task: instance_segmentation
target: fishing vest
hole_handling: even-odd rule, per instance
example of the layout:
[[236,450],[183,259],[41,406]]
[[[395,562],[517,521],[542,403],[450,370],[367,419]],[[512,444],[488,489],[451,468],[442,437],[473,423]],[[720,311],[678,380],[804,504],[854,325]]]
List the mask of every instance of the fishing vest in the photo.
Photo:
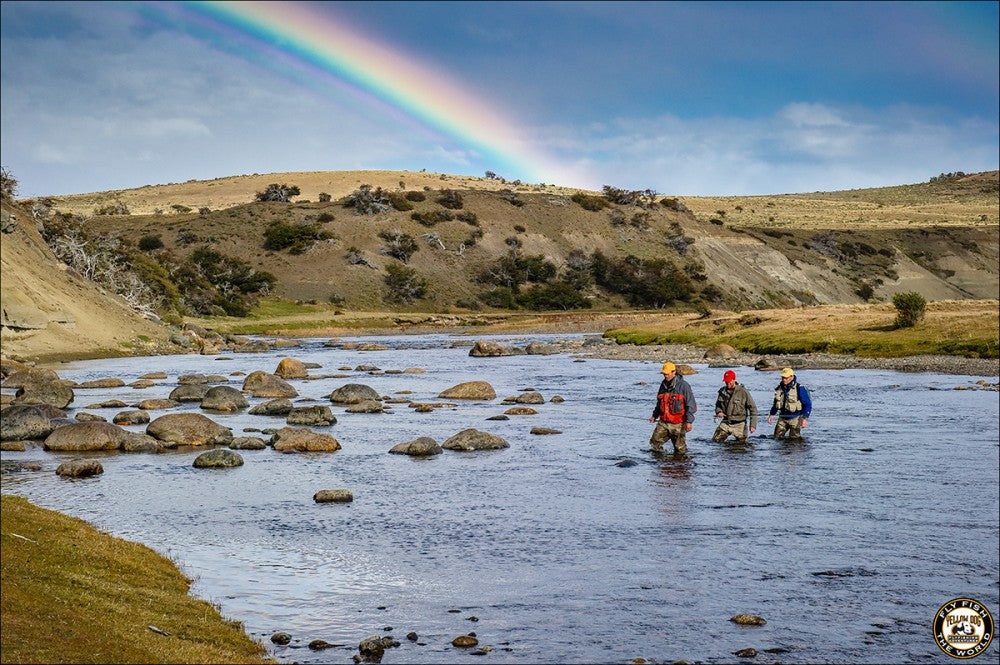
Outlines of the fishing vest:
[[660,419],[665,422],[673,424],[678,424],[683,422],[685,411],[685,399],[681,393],[659,393],[658,398],[661,412]]
[[794,381],[788,385],[788,389],[786,391],[781,384],[775,389],[774,398],[774,403],[778,408],[782,412],[792,413],[802,411],[803,405],[799,398],[798,383]]

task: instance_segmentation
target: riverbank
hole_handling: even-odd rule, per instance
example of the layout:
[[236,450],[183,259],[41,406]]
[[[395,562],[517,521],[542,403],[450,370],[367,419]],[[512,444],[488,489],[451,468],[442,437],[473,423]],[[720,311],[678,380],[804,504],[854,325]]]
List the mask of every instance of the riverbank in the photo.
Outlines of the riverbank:
[[170,561],[145,546],[109,536],[78,519],[38,507],[20,497],[5,494],[0,500],[3,527],[0,554],[2,622],[0,633],[0,663],[273,663],[263,646],[248,637],[239,622],[225,620],[211,604],[188,594],[191,582]]

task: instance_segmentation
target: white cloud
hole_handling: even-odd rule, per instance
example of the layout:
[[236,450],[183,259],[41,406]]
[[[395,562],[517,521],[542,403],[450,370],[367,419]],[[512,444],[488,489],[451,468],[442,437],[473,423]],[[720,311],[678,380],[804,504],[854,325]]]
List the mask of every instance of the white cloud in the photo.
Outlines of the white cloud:
[[548,128],[541,132],[547,148],[592,173],[586,186],[598,189],[604,184],[637,189],[652,188],[667,194],[692,195],[738,195],[824,191],[922,182],[939,173],[960,170],[971,172],[997,169],[997,124],[981,118],[945,119],[927,109],[899,106],[874,111],[856,108],[837,108],[813,104],[793,104],[770,116],[751,120],[724,117],[684,119],[673,116],[622,119],[578,130],[570,127]]

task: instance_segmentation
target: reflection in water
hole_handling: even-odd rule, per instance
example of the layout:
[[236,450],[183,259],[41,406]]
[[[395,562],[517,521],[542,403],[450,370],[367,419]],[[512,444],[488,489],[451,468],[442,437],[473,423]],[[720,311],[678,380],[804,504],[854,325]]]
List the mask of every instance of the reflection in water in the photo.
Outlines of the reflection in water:
[[[866,371],[805,371],[815,406],[806,441],[776,441],[760,433],[744,445],[712,443],[712,418],[697,419],[684,457],[648,451],[649,413],[661,364],[594,360],[578,363],[569,355],[473,358],[444,335],[368,339],[391,347],[383,351],[330,348],[317,339],[278,354],[138,358],[74,363],[59,374],[76,382],[117,375],[128,383],[149,371],[165,369],[171,377],[150,388],[77,389],[76,404],[165,397],[184,373],[223,373],[236,388],[252,370],[272,371],[284,355],[319,365],[311,379],[290,380],[303,404],[329,403],[325,396],[345,383],[365,383],[381,394],[437,403],[440,392],[466,380],[488,380],[501,398],[533,388],[546,398],[535,414],[488,421],[508,408],[499,401],[468,401],[422,414],[400,402],[384,414],[353,414],[332,404],[338,424],[316,430],[336,436],[344,448],[332,454],[302,455],[240,450],[244,466],[215,472],[191,467],[199,448],[161,454],[99,454],[105,474],[79,483],[58,479],[53,469],[68,456],[33,449],[1,455],[5,462],[38,462],[42,471],[3,474],[1,489],[85,519],[111,533],[145,543],[175,559],[196,582],[192,590],[243,623],[285,662],[349,662],[359,640],[373,633],[420,636],[386,652],[386,663],[478,663],[476,656],[450,646],[454,636],[475,630],[491,662],[621,662],[627,660],[733,662],[733,652],[752,644],[763,662],[950,662],[928,635],[933,613],[947,599],[968,595],[997,608],[998,404],[995,392],[950,390],[979,378]],[[387,454],[392,445],[426,435],[441,442],[467,427],[488,431],[509,441],[505,450],[469,453],[446,451],[428,460]],[[284,419],[243,412],[211,416],[239,436],[285,425]],[[290,631],[299,646],[318,638],[350,647],[323,652],[269,645],[267,637],[276,630]],[[748,371],[740,376],[759,401],[773,392],[773,375]],[[347,505],[314,503],[313,493],[329,488],[351,488],[355,501]],[[705,371],[688,379],[699,398],[715,395],[719,376]],[[759,613],[769,624],[748,630],[727,620],[736,613]],[[974,500],[975,514],[955,510],[955,501]],[[560,430],[560,435],[532,435],[535,426]],[[112,418],[117,409],[78,409]],[[196,402],[170,411],[201,412]],[[685,630],[695,616],[703,630]],[[341,370],[366,365],[379,370]]]

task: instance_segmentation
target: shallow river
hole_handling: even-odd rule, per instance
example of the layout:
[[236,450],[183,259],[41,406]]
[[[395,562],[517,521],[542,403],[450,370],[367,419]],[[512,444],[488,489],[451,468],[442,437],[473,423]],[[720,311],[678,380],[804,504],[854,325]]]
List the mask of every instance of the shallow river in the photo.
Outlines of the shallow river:
[[[323,347],[323,339],[274,353],[140,358],[79,362],[64,366],[59,376],[78,381],[117,376],[127,383],[152,370],[170,375],[153,388],[77,389],[73,407],[110,418],[121,409],[83,409],[102,400],[166,397],[182,373],[273,372],[282,356],[322,365],[310,374],[345,374],[349,377],[291,380],[301,396],[327,405],[326,394],[346,383],[366,383],[381,394],[427,402],[458,382],[483,379],[495,386],[499,399],[419,413],[401,403],[385,414],[350,414],[333,405],[339,423],[323,429],[344,445],[340,452],[310,455],[241,450],[242,468],[197,471],[191,465],[198,448],[159,454],[98,454],[106,473],[75,482],[58,478],[53,469],[72,455],[33,450],[1,454],[4,460],[41,460],[44,471],[3,475],[2,490],[87,520],[108,533],[145,543],[174,560],[195,581],[193,593],[218,605],[284,662],[349,664],[360,640],[372,634],[393,635],[402,645],[387,650],[383,663],[623,663],[639,657],[656,662],[734,662],[737,649],[756,648],[758,663],[954,662],[936,647],[931,627],[936,610],[950,598],[969,597],[984,603],[998,619],[1000,433],[997,392],[960,389],[981,377],[860,370],[801,371],[799,378],[813,394],[814,411],[802,443],[773,442],[765,417],[778,375],[735,368],[765,414],[747,448],[711,443],[713,406],[723,370],[694,365],[701,373],[688,377],[700,406],[686,459],[656,458],[647,449],[660,363],[579,359],[570,354],[474,358],[449,335],[364,338],[391,346],[389,351],[362,351]],[[505,437],[511,447],[498,451],[442,454],[426,460],[387,454],[391,446],[424,435],[441,442],[468,427]],[[508,408],[499,401],[531,387],[546,398],[536,414],[488,421]],[[282,427],[284,419],[243,414],[210,416],[242,436],[245,428]],[[481,657],[451,646],[452,638],[471,631],[492,651]],[[352,504],[315,504],[314,492],[341,487],[353,491]],[[388,369],[425,368],[423,375],[338,370],[363,364]],[[767,625],[747,628],[728,621],[737,612],[763,615]],[[293,634],[291,646],[273,646],[267,638],[278,629]],[[344,646],[316,652],[305,647],[314,638]],[[530,435],[534,425],[562,431],[554,435]],[[491,337],[501,342],[525,344],[527,337]],[[230,376],[229,385],[240,388],[243,376]],[[200,411],[195,402],[178,409]]]

